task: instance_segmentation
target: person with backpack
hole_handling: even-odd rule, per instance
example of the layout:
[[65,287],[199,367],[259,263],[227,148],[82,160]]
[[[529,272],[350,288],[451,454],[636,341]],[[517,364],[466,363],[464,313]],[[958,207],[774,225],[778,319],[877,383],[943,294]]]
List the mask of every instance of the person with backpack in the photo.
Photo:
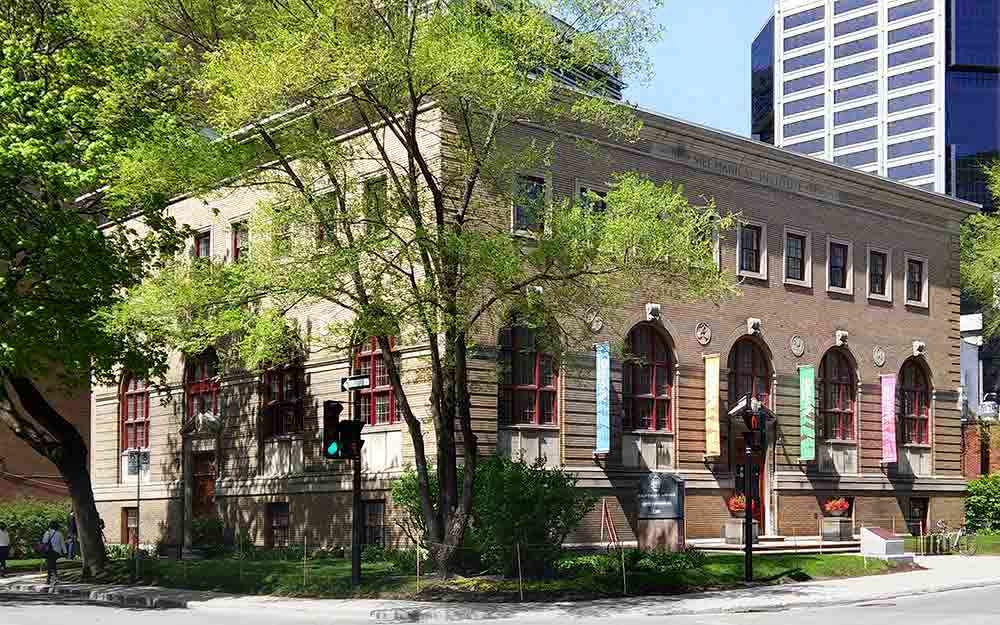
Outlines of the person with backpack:
[[58,582],[57,565],[57,560],[66,554],[66,547],[65,540],[60,530],[58,521],[51,521],[49,528],[44,534],[40,543],[39,550],[46,559],[47,569],[47,584],[54,585]]
[[7,567],[6,562],[9,556],[10,548],[10,538],[6,523],[0,523],[0,577],[6,577],[7,571]]
[[76,558],[78,551],[78,531],[75,512],[71,511],[68,516],[67,531],[67,549],[68,547],[67,558],[72,560]]

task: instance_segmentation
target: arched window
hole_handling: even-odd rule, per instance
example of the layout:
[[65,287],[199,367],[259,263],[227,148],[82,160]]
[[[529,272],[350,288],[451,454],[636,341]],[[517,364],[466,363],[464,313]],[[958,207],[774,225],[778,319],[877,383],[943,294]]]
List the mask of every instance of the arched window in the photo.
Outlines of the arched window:
[[848,356],[839,349],[831,349],[825,355],[821,363],[819,374],[820,392],[821,427],[822,436],[828,440],[855,440],[855,416],[856,378],[854,368]]
[[905,362],[899,374],[897,413],[899,424],[899,440],[905,444],[929,444],[930,386],[924,369],[914,360],[910,359]]
[[500,338],[500,355],[502,374],[498,400],[498,418],[501,425],[537,424],[558,424],[557,384],[558,374],[552,356],[536,349],[535,330],[518,325],[503,329]]
[[268,429],[265,436],[283,436],[300,432],[303,428],[303,400],[305,381],[303,367],[296,365],[273,368],[265,372],[263,380],[263,403],[266,413],[264,427]]
[[[360,344],[355,350],[354,375],[369,375],[369,386],[357,392],[355,398],[356,419],[372,425],[392,424],[403,419],[397,405],[395,393],[390,381],[383,354],[375,337],[371,337]],[[394,360],[399,368],[399,355],[393,355]],[[395,346],[395,340],[390,337],[390,345]]]
[[149,445],[149,394],[146,381],[130,375],[124,379],[121,390],[120,404],[121,422],[121,451],[132,449],[147,449]]
[[217,357],[214,350],[208,350],[190,361],[187,367],[185,389],[187,400],[188,417],[193,417],[200,414],[212,414],[217,415],[219,411],[219,384],[216,378],[218,367]]
[[760,396],[765,405],[769,405],[769,399],[771,380],[771,371],[768,358],[758,344],[754,340],[745,337],[736,342],[730,352],[728,363],[729,371],[729,395],[730,401],[737,401],[749,392],[754,396]]
[[632,329],[628,337],[629,358],[624,364],[623,375],[624,426],[626,430],[655,430],[672,431],[672,394],[673,360],[672,354],[663,335],[651,325],[641,324]]

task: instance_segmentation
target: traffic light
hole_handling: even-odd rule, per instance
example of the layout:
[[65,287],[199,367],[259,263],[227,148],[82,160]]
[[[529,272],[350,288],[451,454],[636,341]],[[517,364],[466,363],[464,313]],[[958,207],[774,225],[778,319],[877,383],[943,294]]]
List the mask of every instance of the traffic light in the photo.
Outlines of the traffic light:
[[346,459],[360,458],[362,445],[364,441],[361,438],[361,431],[363,427],[363,423],[359,421],[348,420],[339,422],[338,425],[339,458]]
[[330,459],[340,459],[341,446],[339,440],[339,423],[340,415],[343,410],[343,404],[338,401],[327,400],[323,402],[323,453],[325,458]]

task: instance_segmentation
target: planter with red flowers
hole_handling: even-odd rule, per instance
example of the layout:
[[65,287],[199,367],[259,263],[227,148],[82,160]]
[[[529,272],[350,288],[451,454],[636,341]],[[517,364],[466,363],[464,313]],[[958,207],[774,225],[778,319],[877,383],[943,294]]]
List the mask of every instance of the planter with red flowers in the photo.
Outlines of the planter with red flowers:
[[[744,544],[744,517],[746,509],[746,499],[744,495],[740,494],[731,495],[726,501],[726,505],[733,517],[727,520],[723,529],[723,539],[726,544]],[[759,542],[759,527],[757,521],[753,520],[753,543]],[[757,512],[758,508],[758,504],[754,501],[752,504],[752,511]]]
[[833,497],[828,499],[823,505],[823,510],[827,516],[838,517],[844,516],[849,512],[851,505],[849,500],[844,497]]

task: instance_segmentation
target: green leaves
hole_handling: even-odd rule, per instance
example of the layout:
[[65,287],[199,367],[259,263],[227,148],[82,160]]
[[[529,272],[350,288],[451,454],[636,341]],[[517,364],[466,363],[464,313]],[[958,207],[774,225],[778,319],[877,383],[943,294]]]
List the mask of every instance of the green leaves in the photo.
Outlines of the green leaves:
[[[977,303],[983,314],[983,332],[985,337],[995,337],[1000,331],[1000,313],[997,306],[997,297],[1000,287],[1000,218],[995,214],[979,214],[969,217],[962,225],[960,242],[961,252],[961,275],[962,297]],[[1000,160],[984,167],[991,192],[996,201],[1000,203]]]

